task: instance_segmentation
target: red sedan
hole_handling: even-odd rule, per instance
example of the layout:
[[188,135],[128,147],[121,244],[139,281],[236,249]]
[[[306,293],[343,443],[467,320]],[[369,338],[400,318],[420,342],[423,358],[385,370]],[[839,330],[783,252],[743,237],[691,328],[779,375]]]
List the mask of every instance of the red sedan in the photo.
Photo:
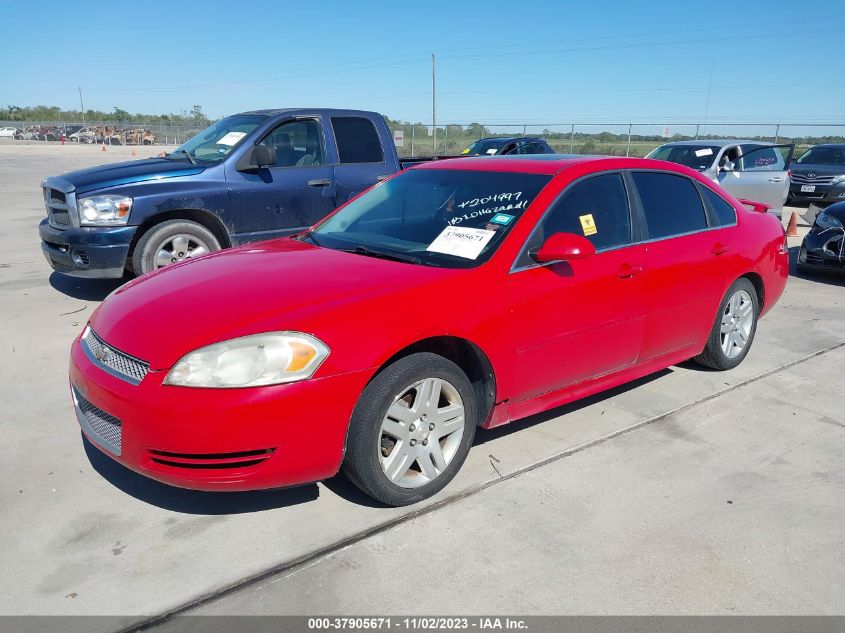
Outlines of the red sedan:
[[642,159],[531,157],[488,157],[436,162],[405,171],[369,190],[303,234],[217,253],[168,267],[128,283],[106,299],[71,349],[70,382],[78,419],[88,440],[119,462],[143,475],[181,487],[210,490],[245,490],[286,486],[328,478],[342,468],[361,489],[386,504],[407,505],[443,489],[465,460],[477,426],[491,428],[593,394],[691,358],[718,371],[736,367],[750,350],[759,318],[775,304],[787,283],[788,261],[784,231],[774,216],[749,210],[698,173],[676,164]]

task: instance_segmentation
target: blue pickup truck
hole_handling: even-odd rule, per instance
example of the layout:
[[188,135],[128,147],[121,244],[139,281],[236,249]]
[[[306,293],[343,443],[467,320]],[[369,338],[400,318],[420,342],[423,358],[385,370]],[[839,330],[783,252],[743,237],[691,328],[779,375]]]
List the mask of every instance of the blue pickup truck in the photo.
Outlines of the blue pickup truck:
[[120,278],[127,271],[142,274],[181,260],[226,247],[292,234],[307,228],[353,196],[402,168],[385,118],[374,112],[327,109],[278,109],[247,112],[223,118],[166,156],[106,165],[47,178],[42,183],[47,216],[39,226],[43,252],[55,271],[79,277]]

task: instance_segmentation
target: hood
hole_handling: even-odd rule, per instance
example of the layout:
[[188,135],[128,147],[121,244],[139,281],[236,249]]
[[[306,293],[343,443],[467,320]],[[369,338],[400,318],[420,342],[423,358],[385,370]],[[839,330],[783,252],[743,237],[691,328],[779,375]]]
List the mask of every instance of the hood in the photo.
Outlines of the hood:
[[845,165],[831,165],[823,164],[801,163],[792,162],[789,166],[791,173],[805,175],[809,173],[813,173],[817,175],[836,175],[845,174]]
[[193,175],[201,173],[207,167],[201,166],[195,166],[186,161],[157,158],[151,158],[103,165],[67,173],[60,176],[74,185],[79,193],[154,179]]
[[254,245],[230,249],[170,266],[132,281],[111,294],[92,316],[91,326],[105,342],[126,353],[148,362],[153,370],[168,369],[185,354],[200,347],[233,338],[262,332],[291,330],[312,333],[332,347],[331,333],[366,318],[371,311],[391,312],[403,299],[399,297],[418,292],[420,287],[461,271],[384,260],[318,247],[289,238],[284,238]]

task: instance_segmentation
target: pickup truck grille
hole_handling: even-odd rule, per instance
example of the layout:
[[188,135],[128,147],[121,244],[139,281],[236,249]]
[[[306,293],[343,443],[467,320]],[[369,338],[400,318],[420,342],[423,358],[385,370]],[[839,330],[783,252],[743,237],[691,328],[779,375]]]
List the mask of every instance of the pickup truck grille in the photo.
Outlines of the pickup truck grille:
[[50,178],[43,183],[43,192],[46,210],[49,224],[55,228],[67,228],[78,225],[76,218],[76,197],[73,191],[64,191],[51,185]]
[[790,179],[792,183],[802,185],[806,184],[815,185],[831,185],[834,177],[833,175],[818,175],[810,176],[806,174],[792,173]]

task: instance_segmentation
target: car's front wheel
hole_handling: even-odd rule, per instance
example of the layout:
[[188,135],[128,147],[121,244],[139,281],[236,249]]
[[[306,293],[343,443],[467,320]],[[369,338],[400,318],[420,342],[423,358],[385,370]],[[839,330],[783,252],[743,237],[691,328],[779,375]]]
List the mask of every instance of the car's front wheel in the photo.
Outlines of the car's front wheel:
[[132,270],[138,275],[146,273],[171,264],[219,250],[221,246],[219,241],[209,229],[195,222],[184,220],[169,220],[155,226],[142,235],[135,247],[132,257]]
[[416,353],[400,359],[380,372],[363,391],[352,417],[348,434],[344,470],[352,482],[370,496],[388,505],[402,506],[418,502],[433,495],[447,485],[463,464],[473,441],[477,417],[474,391],[464,372],[451,361],[433,353]]
[[723,299],[703,352],[692,360],[702,365],[717,370],[727,370],[738,366],[749,352],[756,332],[759,303],[755,287],[747,278],[740,278],[733,283]]

